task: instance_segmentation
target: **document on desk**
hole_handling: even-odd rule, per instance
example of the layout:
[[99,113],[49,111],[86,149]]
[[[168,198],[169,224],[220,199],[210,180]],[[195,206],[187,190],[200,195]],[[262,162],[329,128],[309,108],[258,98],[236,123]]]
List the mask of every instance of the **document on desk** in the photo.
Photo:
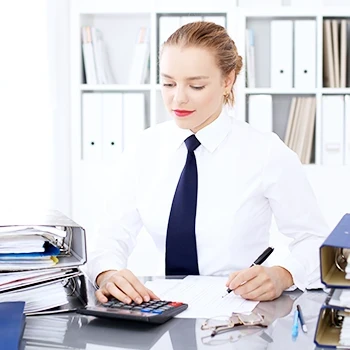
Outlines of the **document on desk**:
[[146,286],[150,289],[158,296],[164,300],[184,302],[189,305],[188,309],[176,316],[180,318],[207,318],[226,315],[230,315],[232,312],[243,313],[251,312],[259,302],[252,301],[248,301],[234,294],[233,292],[223,298],[222,297],[226,292],[225,284],[227,280],[227,277],[204,276],[189,276],[182,280],[166,280],[147,281]]

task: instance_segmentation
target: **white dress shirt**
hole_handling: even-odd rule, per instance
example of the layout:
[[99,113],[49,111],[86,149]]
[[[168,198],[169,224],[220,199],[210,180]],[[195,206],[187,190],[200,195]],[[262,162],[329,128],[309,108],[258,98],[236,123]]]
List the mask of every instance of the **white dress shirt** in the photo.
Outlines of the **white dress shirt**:
[[[196,236],[199,271],[201,275],[227,275],[234,271],[246,268],[269,246],[269,230],[273,213],[280,232],[291,238],[290,253],[279,265],[285,268],[292,274],[295,286],[302,290],[319,278],[319,247],[329,231],[297,155],[292,151],[273,133],[261,133],[246,123],[233,119],[224,110],[216,120],[195,134],[201,144],[195,151],[198,171],[198,190],[196,224]],[[126,267],[128,258],[134,248],[139,231],[144,226],[153,239],[157,248],[165,258],[165,246],[168,220],[173,198],[178,181],[186,160],[187,150],[184,140],[193,133],[189,130],[178,128],[173,120],[145,130],[133,150],[124,154],[116,198],[101,226],[98,237],[99,241],[88,261],[88,275],[93,282],[99,273],[113,269],[119,270]]]

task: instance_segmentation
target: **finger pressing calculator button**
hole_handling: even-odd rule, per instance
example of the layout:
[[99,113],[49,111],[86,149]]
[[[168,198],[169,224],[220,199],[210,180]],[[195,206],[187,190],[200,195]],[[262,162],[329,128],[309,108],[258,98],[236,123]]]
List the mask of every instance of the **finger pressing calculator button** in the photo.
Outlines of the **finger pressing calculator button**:
[[109,301],[107,302],[102,304],[103,306],[108,307],[112,305],[113,305],[114,302],[113,301]]

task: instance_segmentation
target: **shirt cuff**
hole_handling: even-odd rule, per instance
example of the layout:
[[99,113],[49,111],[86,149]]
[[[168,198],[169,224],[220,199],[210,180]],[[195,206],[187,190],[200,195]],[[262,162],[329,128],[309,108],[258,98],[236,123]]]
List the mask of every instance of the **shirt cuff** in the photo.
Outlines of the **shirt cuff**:
[[293,281],[294,284],[290,287],[285,290],[288,291],[292,291],[296,289],[297,288],[301,290],[301,291],[305,291],[306,288],[308,284],[308,280],[306,270],[305,272],[305,267],[298,261],[291,256],[290,256],[282,263],[277,265],[287,270],[292,275]]
[[99,259],[94,259],[91,261],[87,263],[87,275],[90,281],[94,286],[97,290],[99,288],[96,282],[96,280],[99,274],[103,272],[111,270],[115,270],[117,271],[125,268],[125,267],[118,264],[112,263],[110,260],[112,259],[104,259],[100,257]]

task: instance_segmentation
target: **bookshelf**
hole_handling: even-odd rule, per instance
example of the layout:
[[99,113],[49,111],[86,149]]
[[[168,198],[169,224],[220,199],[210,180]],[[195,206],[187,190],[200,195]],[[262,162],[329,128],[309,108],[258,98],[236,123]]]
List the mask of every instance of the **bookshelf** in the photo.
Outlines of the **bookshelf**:
[[[268,10],[263,8],[254,9],[248,8],[238,8],[241,32],[239,31],[241,43],[246,43],[244,29],[250,29],[255,35],[254,39],[255,57],[259,58],[255,61],[255,82],[254,87],[249,86],[247,77],[243,77],[239,88],[244,91],[241,103],[245,120],[249,121],[248,104],[250,95],[271,95],[273,103],[273,124],[277,128],[273,130],[283,139],[283,125],[287,125],[288,113],[293,97],[304,96],[313,96],[316,100],[316,111],[313,154],[310,161],[319,166],[320,170],[326,165],[346,165],[339,171],[348,171],[349,159],[346,154],[343,164],[327,164],[327,159],[324,155],[324,139],[328,130],[323,125],[325,114],[323,110],[323,102],[326,96],[349,95],[349,81],[347,77],[346,87],[327,87],[323,71],[326,64],[324,49],[324,33],[323,28],[325,20],[338,20],[337,36],[338,50],[339,57],[341,53],[341,45],[340,22],[343,19],[347,20],[347,38],[349,38],[349,18],[343,15],[349,12],[350,7],[340,6],[323,6],[319,5],[312,7],[292,7],[284,6],[272,8]],[[271,67],[272,21],[293,21],[293,45],[296,39],[296,21],[313,21],[315,25],[315,66],[316,67],[314,85],[296,87],[292,86],[272,86],[271,79]],[[349,59],[349,46],[345,53],[347,74],[350,68]],[[242,45],[239,49],[243,51],[246,45]],[[294,45],[293,60],[296,60]],[[297,80],[294,74],[293,83]],[[296,69],[295,62],[292,69]],[[312,51],[310,47],[308,54]],[[282,104],[281,99],[285,100]]]
[[[328,88],[323,85],[323,19],[350,19],[350,6],[322,6],[296,7],[290,6],[246,8],[238,6],[235,1],[219,0],[215,2],[204,0],[200,2],[179,0],[175,2],[156,0],[143,1],[137,0],[130,0],[121,6],[120,2],[112,0],[73,0],[71,4],[70,14],[71,88],[71,134],[72,210],[71,217],[89,230],[93,230],[101,217],[107,198],[113,198],[113,183],[118,174],[118,156],[110,160],[98,159],[90,161],[84,159],[82,130],[83,126],[83,105],[82,98],[84,94],[142,94],[144,98],[144,127],[151,126],[170,119],[162,102],[160,85],[158,81],[158,56],[160,20],[162,17],[217,16],[223,17],[228,31],[236,43],[239,52],[243,58],[244,68],[247,66],[246,55],[246,28],[255,32],[255,87],[249,87],[244,70],[238,78],[234,87],[236,104],[232,111],[235,117],[241,120],[249,121],[249,97],[256,95],[272,95],[272,120],[273,129],[283,140],[286,130],[291,102],[294,97],[314,97],[316,102],[315,126],[311,164],[304,167],[312,181],[315,189],[320,190],[329,183],[337,182],[338,197],[333,196],[338,202],[342,212],[347,210],[341,187],[349,187],[345,181],[350,177],[350,165],[323,165],[322,140],[324,133],[322,126],[322,105],[324,96],[350,95],[350,87],[340,88]],[[271,87],[271,22],[277,20],[289,20],[293,22],[300,20],[314,20],[316,25],[315,32],[315,86],[287,87]],[[115,80],[114,84],[87,84],[84,78],[81,42],[81,26],[94,26],[102,32]],[[135,43],[140,27],[149,27],[149,70],[145,83],[129,84],[128,79]],[[350,70],[350,59],[347,63],[347,69]],[[339,222],[334,215],[334,223]]]

